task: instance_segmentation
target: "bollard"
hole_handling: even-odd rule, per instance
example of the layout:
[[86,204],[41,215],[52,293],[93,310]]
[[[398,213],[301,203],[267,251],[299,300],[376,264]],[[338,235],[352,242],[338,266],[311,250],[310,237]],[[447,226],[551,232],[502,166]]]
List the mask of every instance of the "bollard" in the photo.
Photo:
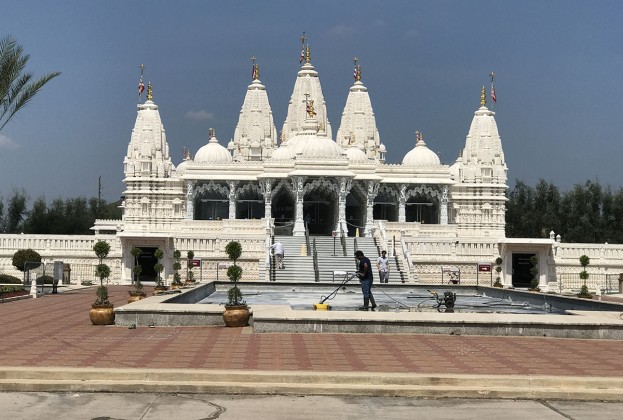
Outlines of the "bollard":
[[356,228],[355,235],[355,237],[359,237],[359,228]]
[[307,251],[306,244],[302,244],[301,247],[301,251],[300,255],[303,256],[307,256]]

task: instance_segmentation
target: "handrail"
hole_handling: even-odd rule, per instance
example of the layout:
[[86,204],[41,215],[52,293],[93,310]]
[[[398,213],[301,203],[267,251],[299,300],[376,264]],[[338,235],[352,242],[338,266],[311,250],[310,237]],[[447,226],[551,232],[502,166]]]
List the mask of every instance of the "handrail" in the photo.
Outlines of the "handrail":
[[305,234],[306,248],[309,255],[310,249],[309,232],[309,230],[306,222],[305,227]]
[[379,220],[378,222],[380,238],[381,240],[381,246],[382,250],[388,250],[387,235],[385,227],[385,224],[383,220]]
[[340,236],[341,243],[343,251],[343,255],[346,256],[347,256],[346,242],[345,236],[343,231],[341,231]]
[[407,245],[402,236],[401,235],[400,239],[402,251],[402,255],[405,260],[406,260],[407,264],[408,277],[410,281],[412,278],[412,264],[413,264],[411,255]]
[[319,274],[318,259],[316,245],[316,240],[314,237],[313,242],[313,246],[312,250],[313,262],[314,273],[315,281],[319,283]]

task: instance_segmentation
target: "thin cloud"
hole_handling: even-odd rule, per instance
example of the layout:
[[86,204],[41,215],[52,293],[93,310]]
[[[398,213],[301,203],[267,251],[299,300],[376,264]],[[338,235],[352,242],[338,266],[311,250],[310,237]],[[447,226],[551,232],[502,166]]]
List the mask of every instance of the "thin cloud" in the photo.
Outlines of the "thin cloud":
[[372,24],[373,27],[384,27],[386,26],[386,22],[382,19],[376,19]]
[[329,29],[327,32],[329,36],[338,37],[350,36],[356,33],[356,29],[354,26],[350,26],[345,24],[339,24]]
[[17,149],[21,146],[14,141],[10,138],[6,136],[0,134],[0,149],[13,150]]
[[193,120],[201,121],[205,121],[214,120],[215,118],[215,114],[206,110],[200,110],[198,111],[189,111],[185,114],[185,118]]

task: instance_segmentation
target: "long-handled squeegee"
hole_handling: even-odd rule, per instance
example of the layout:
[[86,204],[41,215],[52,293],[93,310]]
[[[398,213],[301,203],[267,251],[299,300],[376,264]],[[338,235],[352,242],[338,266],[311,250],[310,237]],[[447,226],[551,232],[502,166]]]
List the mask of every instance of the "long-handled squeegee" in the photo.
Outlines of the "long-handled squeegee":
[[342,287],[353,278],[357,277],[357,273],[349,273],[345,275],[345,279],[332,293],[327,296],[322,296],[319,303],[313,305],[315,310],[330,310],[330,305],[325,303],[326,301],[334,298],[341,287]]

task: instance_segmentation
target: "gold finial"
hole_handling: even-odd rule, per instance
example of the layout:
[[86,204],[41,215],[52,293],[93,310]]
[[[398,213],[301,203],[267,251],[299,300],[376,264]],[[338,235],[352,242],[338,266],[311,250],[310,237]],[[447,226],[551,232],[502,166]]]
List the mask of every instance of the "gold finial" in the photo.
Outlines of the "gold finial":
[[353,75],[355,82],[360,81],[361,81],[361,67],[359,63],[359,59],[356,57],[353,58],[354,66],[354,70]]
[[253,64],[252,65],[252,80],[258,80],[259,78],[259,65],[255,62],[257,57],[253,56],[251,58]]
[[482,107],[486,106],[486,93],[484,85],[483,86],[481,92],[481,98],[480,103]]
[[215,129],[213,128],[209,128],[209,137],[210,139],[214,137],[215,137]]
[[152,101],[153,99],[153,92],[151,83],[149,80],[147,90],[147,101]]
[[306,111],[309,118],[313,118],[316,114],[314,110],[314,101],[309,99],[310,94],[305,92],[304,97],[305,95]]
[[310,55],[310,48],[309,44],[306,46],[305,57],[306,64],[310,64],[311,60]]

